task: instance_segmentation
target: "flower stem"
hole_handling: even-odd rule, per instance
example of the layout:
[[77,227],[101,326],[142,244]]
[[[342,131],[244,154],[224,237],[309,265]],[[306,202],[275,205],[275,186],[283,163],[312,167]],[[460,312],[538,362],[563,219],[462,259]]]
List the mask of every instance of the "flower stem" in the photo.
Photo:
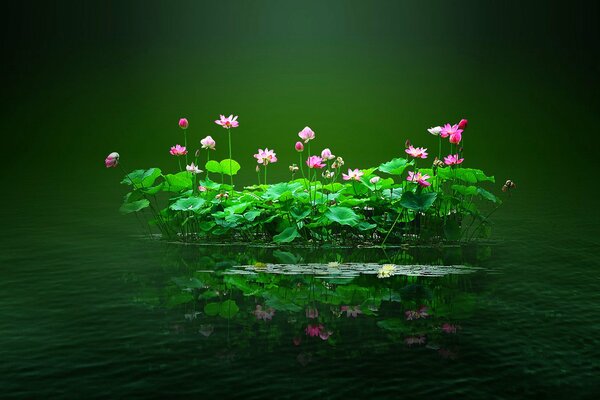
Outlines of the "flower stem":
[[229,149],[229,161],[230,171],[229,169],[230,175],[230,180],[232,188],[232,194],[233,192],[233,188],[234,184],[233,182],[232,163],[232,152],[231,135],[231,131],[232,130],[228,129]]
[[267,167],[265,164],[264,173],[264,184],[267,185]]
[[184,146],[186,149],[185,159],[186,161],[186,166],[189,165],[188,162],[187,145],[187,129],[185,129],[184,132]]
[[[207,149],[207,164],[209,163],[210,159],[210,149]],[[206,173],[206,177],[208,181],[209,178],[209,172],[207,168]],[[206,169],[206,166],[205,167]]]

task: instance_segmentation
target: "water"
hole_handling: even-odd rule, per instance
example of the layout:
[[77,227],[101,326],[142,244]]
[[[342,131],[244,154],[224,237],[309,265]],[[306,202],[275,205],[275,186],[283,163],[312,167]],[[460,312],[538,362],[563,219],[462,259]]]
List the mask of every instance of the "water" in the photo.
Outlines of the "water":
[[[2,231],[0,326],[0,385],[4,398],[294,398],[303,397],[342,398],[592,398],[599,391],[599,297],[597,220],[564,218],[550,206],[541,210],[523,195],[498,215],[494,241],[473,247],[390,249],[311,249],[176,245],[148,239],[132,220],[118,216],[113,205],[88,205],[76,196],[64,194],[62,200],[43,209],[24,202],[3,215],[10,228]],[[397,264],[396,275],[382,279],[376,277],[377,267],[387,263]],[[428,316],[408,321],[406,311],[417,311],[423,305]],[[322,337],[306,335],[307,325],[321,326]],[[319,311],[318,319],[307,318],[307,309]],[[66,203],[80,205],[64,213]],[[372,273],[357,275],[361,265]]]

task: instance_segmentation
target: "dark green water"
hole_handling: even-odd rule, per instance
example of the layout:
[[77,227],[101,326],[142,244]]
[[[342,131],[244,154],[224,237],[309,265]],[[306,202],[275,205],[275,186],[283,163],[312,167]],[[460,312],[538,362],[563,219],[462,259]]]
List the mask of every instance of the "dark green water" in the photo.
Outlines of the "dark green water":
[[[107,2],[15,3],[5,10],[0,127],[3,135],[3,193],[0,203],[0,398],[485,398],[596,398],[600,392],[600,302],[598,213],[596,196],[598,91],[597,5],[574,1],[560,6],[544,2],[304,2],[143,2]],[[517,190],[496,215],[492,242],[471,248],[389,250],[339,249],[280,249],[182,246],[148,239],[134,218],[117,215],[124,188],[118,184],[122,172],[103,168],[102,161],[110,151],[119,151],[125,169],[157,166],[168,172],[177,167],[167,149],[183,140],[175,122],[184,115],[190,119],[190,143],[212,134],[217,142],[217,157],[225,158],[225,136],[212,121],[221,113],[238,113],[241,125],[234,133],[234,157],[242,164],[238,184],[253,184],[256,148],[275,148],[281,162],[268,171],[271,180],[288,179],[287,164],[298,161],[292,147],[298,131],[309,124],[318,135],[314,145],[344,156],[349,167],[365,168],[401,155],[407,137],[416,145],[435,148],[436,142],[424,129],[468,117],[470,123],[465,135],[465,166],[479,167],[497,178],[496,193],[505,179],[517,181]],[[425,265],[420,272],[379,279],[372,274],[347,278],[345,273],[353,263]],[[342,263],[322,276],[271,273],[271,264],[300,263],[321,272],[333,260]],[[306,315],[306,308],[317,309],[328,340],[306,336],[305,328],[318,323]],[[241,264],[269,263],[255,275],[230,274]],[[407,321],[405,312],[427,306],[429,317]],[[271,319],[256,319],[256,306],[275,309]],[[360,315],[347,317],[341,306],[359,307]],[[444,333],[443,324],[457,326],[457,333]],[[213,313],[224,302],[228,311]],[[459,264],[470,269],[448,269]]]

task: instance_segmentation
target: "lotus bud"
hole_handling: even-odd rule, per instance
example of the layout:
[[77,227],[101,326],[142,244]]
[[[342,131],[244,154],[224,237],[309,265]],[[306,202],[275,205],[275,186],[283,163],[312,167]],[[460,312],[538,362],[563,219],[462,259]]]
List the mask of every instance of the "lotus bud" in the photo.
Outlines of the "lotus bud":
[[258,164],[255,169],[258,174],[260,171],[260,167]]
[[376,184],[380,181],[380,177],[379,176],[375,176],[370,179],[370,183],[375,185]]
[[502,189],[503,192],[508,192],[508,191],[513,189],[516,188],[516,184],[511,180],[507,180],[503,186]]
[[408,138],[405,142],[405,147],[408,148],[411,146],[411,143],[409,139]]
[[116,167],[118,166],[119,158],[119,153],[115,152],[113,152],[109,154],[105,160],[105,164],[106,168]]
[[201,151],[200,153],[200,149],[199,149],[195,151],[195,156],[196,158],[200,157]]
[[295,150],[298,152],[302,152],[304,150],[304,146],[302,142],[298,141],[295,145]]
[[463,130],[467,127],[468,121],[467,119],[461,119],[459,123],[458,124],[458,128]]
[[180,128],[184,129],[184,130],[188,128],[189,124],[188,120],[185,118],[181,118],[178,124]]

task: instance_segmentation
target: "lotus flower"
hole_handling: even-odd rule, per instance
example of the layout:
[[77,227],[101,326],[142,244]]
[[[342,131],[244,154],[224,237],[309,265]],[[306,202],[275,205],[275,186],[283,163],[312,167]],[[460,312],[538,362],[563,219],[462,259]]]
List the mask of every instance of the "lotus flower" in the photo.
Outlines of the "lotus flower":
[[203,186],[204,185],[199,185],[198,187],[198,191],[201,192],[206,192],[208,190],[207,187]]
[[448,124],[445,124],[440,133],[441,138],[445,138],[452,135],[456,135],[457,133],[461,134],[463,130],[459,128],[458,124],[452,125]]
[[405,152],[411,156],[415,158],[421,158],[423,159],[427,158],[428,153],[426,151],[428,150],[425,148],[416,148],[411,145],[409,145]]
[[468,121],[467,119],[461,119],[459,123],[458,124],[458,128],[463,130],[467,127]]
[[337,158],[331,152],[329,148],[325,148],[327,149],[322,150],[321,154],[321,158],[324,160],[331,160]]
[[444,158],[444,163],[447,165],[456,165],[461,164],[464,160],[464,158],[459,158],[458,154],[454,154],[454,155],[451,154],[445,157]]
[[203,149],[208,149],[215,150],[216,143],[214,139],[210,136],[206,136],[205,138],[200,141],[201,145]]
[[310,324],[306,327],[305,331],[306,335],[312,337],[320,336],[319,335],[320,333],[323,328],[323,325],[319,324],[320,325],[310,325]]
[[441,131],[442,131],[442,127],[441,126],[437,126],[435,127],[434,127],[427,129],[430,134],[435,135],[435,136],[440,135]]
[[372,184],[375,185],[380,181],[380,177],[379,176],[375,176],[373,177],[368,181]]
[[306,309],[306,317],[310,319],[314,319],[318,318],[319,314],[318,310],[315,308],[310,308],[310,307]]
[[306,163],[309,168],[316,168],[320,169],[325,167],[326,165],[322,163],[322,158],[318,156],[311,156],[307,159]]
[[457,131],[456,133],[450,135],[449,140],[450,143],[454,144],[458,144],[461,142],[462,138],[462,133],[461,135],[462,130],[459,130],[460,132]]
[[307,143],[315,138],[315,134],[313,130],[307,126],[303,129],[303,130],[298,133],[298,136],[305,141],[303,142],[306,143]]
[[180,128],[184,129],[184,130],[188,128],[189,124],[188,120],[185,118],[181,118],[178,124]]
[[223,116],[225,115],[220,115],[220,119],[219,120],[215,120],[215,123],[221,126],[226,129],[235,128],[239,126],[239,122],[237,120],[238,116],[233,117],[233,114],[228,117]]
[[348,169],[348,174],[342,174],[342,176],[343,180],[347,181],[352,180],[356,181],[360,181],[360,179],[364,174],[363,172],[358,169]]
[[182,156],[187,154],[188,153],[186,147],[178,145],[171,147],[170,152],[171,155],[178,156]]
[[342,157],[338,157],[335,159],[337,160],[332,163],[332,168],[336,169],[339,168],[344,165],[344,161]]
[[377,274],[378,278],[387,278],[391,277],[394,273],[396,269],[396,266],[392,264],[385,264],[379,269]]
[[258,149],[258,153],[254,155],[254,156],[259,164],[268,165],[269,163],[273,163],[277,162],[277,159],[276,154],[273,150],[269,150],[268,148],[263,149],[265,150]]
[[323,340],[328,340],[328,339],[333,333],[333,331],[326,330],[322,329],[319,333],[319,337]]
[[302,142],[298,141],[299,142],[296,142],[295,146],[295,150],[298,152],[302,152],[304,150],[304,146]]
[[289,166],[289,168],[290,172],[294,173],[298,171],[299,169],[299,167],[295,164],[293,164]]
[[198,166],[197,166],[192,162],[191,164],[186,166],[186,170],[194,174],[199,174],[203,172],[203,171],[198,168]]
[[432,184],[426,180],[430,178],[430,176],[426,174],[422,174],[419,172],[416,173],[412,171],[409,171],[408,174],[407,181],[410,181],[418,184],[424,187],[428,187]]
[[362,314],[362,312],[359,305],[358,305],[354,307],[348,306],[341,306],[341,312],[346,312],[346,316],[355,318],[360,314]]
[[105,160],[105,164],[106,168],[113,168],[118,166],[119,159],[120,155],[116,152],[112,152],[107,156]]

